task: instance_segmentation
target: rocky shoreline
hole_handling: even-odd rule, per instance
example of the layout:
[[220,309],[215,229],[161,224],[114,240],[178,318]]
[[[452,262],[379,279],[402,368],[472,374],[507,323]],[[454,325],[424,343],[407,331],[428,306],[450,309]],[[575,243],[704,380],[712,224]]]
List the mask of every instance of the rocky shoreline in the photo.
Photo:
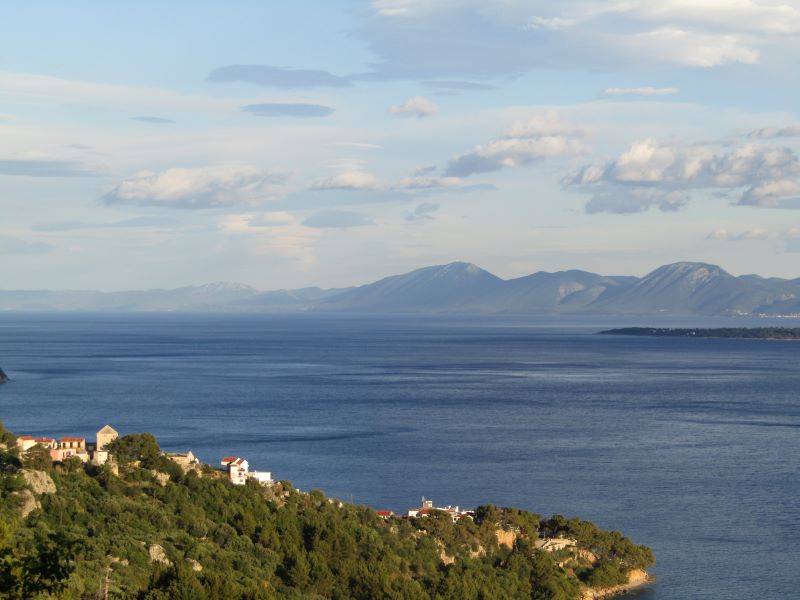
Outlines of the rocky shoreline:
[[606,588],[588,588],[582,591],[581,596],[581,600],[604,600],[623,595],[655,582],[655,578],[643,570],[639,569],[633,569],[628,576],[628,583]]

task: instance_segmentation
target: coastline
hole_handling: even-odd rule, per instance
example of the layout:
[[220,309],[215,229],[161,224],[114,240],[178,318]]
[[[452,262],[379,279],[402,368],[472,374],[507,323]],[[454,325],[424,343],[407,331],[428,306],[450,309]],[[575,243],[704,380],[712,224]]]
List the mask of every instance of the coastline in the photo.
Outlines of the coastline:
[[647,586],[655,582],[656,578],[645,571],[640,569],[635,569],[629,573],[629,579],[628,583],[606,588],[587,588],[582,590],[580,600],[605,600],[624,595]]

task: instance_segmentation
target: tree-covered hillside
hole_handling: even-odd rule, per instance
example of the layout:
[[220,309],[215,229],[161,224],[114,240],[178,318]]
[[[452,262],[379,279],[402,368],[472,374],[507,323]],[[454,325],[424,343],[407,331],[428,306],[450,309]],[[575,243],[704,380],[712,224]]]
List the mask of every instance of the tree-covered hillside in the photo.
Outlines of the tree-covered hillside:
[[[326,498],[321,492],[299,493],[286,481],[267,489],[254,482],[236,487],[211,467],[186,472],[158,452],[154,437],[146,435],[122,437],[112,448],[120,475],[114,475],[114,466],[92,467],[74,459],[62,464],[50,464],[49,455],[36,448],[20,456],[13,436],[0,426],[0,598],[92,598],[189,599],[448,599],[577,599],[584,584],[608,586],[627,581],[627,572],[653,564],[652,552],[614,532],[608,533],[587,522],[558,516],[542,521],[536,514],[491,506],[479,507],[474,518],[454,522],[444,513],[414,520],[399,518],[380,519],[371,509]],[[549,536],[575,538],[579,547],[551,553],[533,548],[541,530]],[[512,546],[498,545],[498,537]]]

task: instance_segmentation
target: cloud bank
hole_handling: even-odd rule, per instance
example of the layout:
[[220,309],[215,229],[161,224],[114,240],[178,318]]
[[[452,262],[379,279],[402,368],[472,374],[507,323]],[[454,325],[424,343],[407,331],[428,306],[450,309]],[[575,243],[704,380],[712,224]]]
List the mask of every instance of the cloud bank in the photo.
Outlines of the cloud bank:
[[800,161],[791,149],[768,144],[745,143],[730,149],[722,149],[709,145],[684,145],[660,142],[651,138],[635,142],[624,152],[608,163],[587,165],[564,180],[565,186],[593,195],[586,207],[588,212],[630,213],[644,211],[653,206],[669,211],[679,208],[689,200],[689,193],[704,190],[715,190],[737,194],[736,204],[775,208],[799,193]]

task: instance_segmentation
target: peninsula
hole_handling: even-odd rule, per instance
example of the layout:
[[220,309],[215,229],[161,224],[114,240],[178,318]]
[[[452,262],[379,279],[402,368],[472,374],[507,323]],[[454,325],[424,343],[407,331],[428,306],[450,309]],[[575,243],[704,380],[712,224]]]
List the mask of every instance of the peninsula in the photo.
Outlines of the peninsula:
[[757,328],[712,328],[708,329],[696,328],[664,328],[642,327],[630,327],[606,330],[598,333],[602,335],[613,335],[663,337],[719,338],[781,340],[800,340],[800,328],[761,327]]
[[593,600],[613,596],[652,581],[645,570],[655,562],[653,552],[614,531],[608,532],[587,521],[557,515],[546,518],[522,510],[485,505],[471,510],[435,506],[429,501],[401,516],[329,498],[320,491],[301,493],[289,483],[254,474],[240,457],[224,457],[222,470],[197,461],[191,453],[165,454],[150,433],[120,436],[108,425],[98,431],[96,444],[81,437],[54,438],[12,435],[0,424],[0,597],[19,598],[277,599],[355,599],[468,600],[472,599]]

